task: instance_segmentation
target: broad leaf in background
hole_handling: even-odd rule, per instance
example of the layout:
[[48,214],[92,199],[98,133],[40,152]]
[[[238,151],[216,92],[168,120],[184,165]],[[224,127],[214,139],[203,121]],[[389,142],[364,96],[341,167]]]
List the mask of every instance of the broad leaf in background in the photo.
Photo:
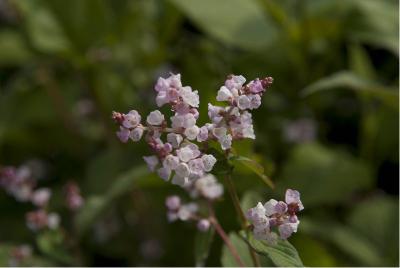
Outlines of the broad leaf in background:
[[358,204],[354,209],[348,220],[350,225],[356,233],[364,236],[368,241],[376,246],[376,250],[380,256],[384,256],[391,261],[391,265],[395,266],[399,264],[399,254],[397,247],[399,243],[399,220],[398,199],[380,196],[372,198]]
[[239,163],[243,165],[251,170],[266,184],[271,188],[274,188],[274,184],[270,178],[266,175],[263,166],[262,166],[256,161],[252,159],[246,157],[240,156],[233,156],[228,160]]
[[256,50],[264,48],[276,38],[277,32],[270,20],[263,12],[257,1],[251,0],[204,0],[200,1],[194,0],[169,0],[173,3],[190,19],[200,27],[204,31],[220,41],[235,46],[246,49]]
[[330,149],[315,143],[302,144],[295,147],[290,154],[289,158],[283,167],[282,175],[282,179],[279,183],[278,188],[282,190],[289,188],[296,189],[301,193],[303,202],[305,207],[348,202],[348,199],[354,191],[369,189],[372,185],[372,177],[370,169],[367,165],[344,151]]
[[305,233],[313,235],[318,239],[327,241],[352,258],[357,265],[376,266],[381,266],[383,260],[378,252],[378,248],[364,237],[352,231],[350,227],[342,225],[334,220],[330,221],[324,220],[325,221],[320,221],[315,218],[311,220],[303,217],[301,221],[302,229]]
[[66,250],[65,245],[66,241],[64,235],[59,228],[56,230],[48,230],[44,231],[38,235],[36,239],[39,250],[45,255],[58,262],[63,265],[74,265],[74,260],[68,251]]
[[276,266],[285,267],[302,267],[304,266],[300,258],[296,249],[286,240],[278,239],[278,242],[274,245],[268,245],[265,241],[257,240],[254,237],[252,233],[249,234],[247,239],[245,232],[241,230],[240,235],[257,253],[258,253],[269,258]]
[[208,232],[203,232],[199,231],[196,233],[195,240],[194,250],[195,260],[195,266],[198,267],[204,267],[206,263],[209,253],[213,241],[214,235],[214,228],[209,228]]
[[102,195],[92,196],[88,198],[86,203],[82,209],[78,212],[76,219],[77,231],[80,235],[87,231],[104,210],[108,208],[116,198],[125,194],[131,191],[135,183],[139,178],[144,177],[148,174],[147,168],[143,166],[133,168],[129,171],[118,177],[107,191],[107,192]]
[[[246,266],[253,266],[252,258],[251,258],[248,246],[238,235],[234,233],[230,233],[229,235],[229,239],[230,239],[234,247],[236,248],[241,259]],[[222,266],[227,267],[236,267],[238,264],[226,245],[224,245],[222,249],[221,260],[221,262]]]
[[338,89],[338,88],[349,89],[353,90],[358,93],[367,95],[380,100],[385,104],[395,109],[398,109],[398,92],[395,88],[383,86],[376,83],[372,81],[364,79],[349,71],[342,71],[321,79],[306,87],[302,92],[302,96],[308,96],[322,91]]
[[398,12],[398,6],[397,1],[386,1],[364,0],[357,0],[353,1],[349,1],[354,6],[356,13],[352,18],[356,22],[346,29],[348,30],[350,39],[355,39],[379,47],[386,48],[398,56],[398,27],[399,23]]
[[38,50],[42,52],[47,53],[66,52],[70,45],[61,28],[51,12],[43,7],[44,6],[38,3],[41,1],[34,0],[30,1],[13,1],[18,7],[23,14],[25,26],[28,34],[31,40],[33,46]]
[[11,65],[12,66],[22,64],[29,60],[33,57],[32,53],[29,49],[20,33],[8,30],[2,30],[0,33],[0,66],[7,66]]

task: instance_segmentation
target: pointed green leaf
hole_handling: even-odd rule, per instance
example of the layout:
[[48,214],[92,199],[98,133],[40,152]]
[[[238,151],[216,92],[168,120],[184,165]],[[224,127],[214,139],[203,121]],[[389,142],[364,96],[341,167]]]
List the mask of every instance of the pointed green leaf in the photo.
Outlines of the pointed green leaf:
[[206,261],[208,257],[211,246],[213,241],[214,235],[214,230],[215,229],[211,228],[206,232],[202,232],[198,231],[196,234],[195,241],[195,249],[194,247],[195,253],[195,263],[196,267],[204,267]]
[[254,50],[262,49],[273,41],[276,37],[277,33],[276,29],[270,19],[263,12],[257,1],[251,0],[203,0],[199,1],[195,0],[169,0],[174,4],[190,19],[203,30],[215,38],[227,44],[236,46],[241,48]]
[[274,184],[272,180],[263,172],[265,172],[263,166],[262,166],[257,162],[249,158],[241,156],[234,156],[229,159],[232,161],[237,162],[243,165],[253,171],[258,177],[262,179],[262,181],[268,185],[269,187],[274,188]]
[[258,240],[255,239],[252,233],[249,234],[246,239],[246,235],[244,231],[241,231],[240,234],[243,239],[258,253],[267,257],[271,259],[273,263],[277,266],[286,267],[302,267],[304,266],[302,262],[296,249],[286,240],[278,239],[278,242],[274,245],[270,245],[264,241]]

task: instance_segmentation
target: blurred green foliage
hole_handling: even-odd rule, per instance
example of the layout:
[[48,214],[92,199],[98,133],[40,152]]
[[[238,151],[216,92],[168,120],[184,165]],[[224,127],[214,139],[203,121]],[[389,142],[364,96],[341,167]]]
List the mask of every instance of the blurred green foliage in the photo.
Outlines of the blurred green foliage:
[[[254,114],[257,141],[240,143],[235,149],[242,155],[257,160],[277,187],[273,192],[245,166],[235,166],[235,182],[240,194],[259,195],[264,202],[271,197],[282,198],[285,188],[290,187],[301,191],[305,206],[298,233],[290,239],[306,266],[399,266],[398,169],[399,128],[398,107],[398,2],[393,0],[278,0],[130,0],[2,0],[0,4],[0,165],[17,165],[29,161],[41,167],[40,183],[55,190],[53,209],[61,212],[63,224],[71,234],[42,234],[37,241],[24,225],[24,213],[29,209],[0,192],[0,265],[7,265],[11,246],[26,243],[34,245],[34,255],[25,265],[32,265],[191,266],[195,264],[195,227],[181,223],[168,224],[165,218],[164,198],[171,193],[184,194],[180,189],[165,183],[144,169],[141,157],[149,153],[143,143],[120,145],[114,134],[115,129],[110,118],[111,112],[134,109],[147,112],[155,108],[153,86],[158,76],[174,72],[181,72],[184,83],[201,92],[200,123],[206,123],[207,102],[214,102],[216,91],[229,73],[242,74],[250,79],[268,75],[275,77],[274,84],[264,98],[262,107]],[[60,197],[62,184],[72,178],[81,185],[87,203],[82,211],[72,217],[65,211]],[[239,248],[247,248],[234,232],[238,230],[234,211],[227,194],[217,209],[217,215]],[[205,265],[234,265],[219,239],[215,237]],[[66,245],[58,244],[63,236],[75,238]]]

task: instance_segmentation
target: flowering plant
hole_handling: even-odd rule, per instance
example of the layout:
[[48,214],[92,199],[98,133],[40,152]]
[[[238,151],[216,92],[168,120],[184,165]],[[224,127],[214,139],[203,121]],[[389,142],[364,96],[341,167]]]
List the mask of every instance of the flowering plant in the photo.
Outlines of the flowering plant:
[[[224,107],[208,104],[208,115],[210,122],[202,126],[198,125],[200,97],[190,86],[183,86],[180,74],[172,74],[167,78],[159,78],[154,88],[157,93],[156,102],[158,108],[168,104],[172,113],[168,121],[160,110],[151,111],[144,121],[138,111],[134,110],[126,113],[113,112],[112,118],[120,126],[117,135],[123,144],[131,140],[137,142],[143,138],[154,154],[143,157],[150,171],[156,172],[161,179],[184,188],[195,201],[184,204],[179,196],[171,196],[166,199],[167,215],[169,221],[195,221],[200,232],[215,230],[222,238],[238,265],[245,266],[240,254],[218,221],[213,206],[215,202],[221,200],[224,193],[224,187],[213,174],[223,174],[227,188],[241,223],[243,238],[248,244],[254,266],[260,266],[259,253],[269,256],[276,264],[280,264],[271,253],[270,248],[274,247],[279,250],[282,243],[289,243],[285,240],[297,231],[299,223],[296,213],[303,209],[299,192],[290,189],[286,191],[285,202],[272,199],[263,205],[260,201],[255,207],[243,212],[232,178],[233,160],[253,161],[236,155],[232,146],[235,141],[245,139],[255,139],[251,111],[260,107],[262,97],[274,80],[270,77],[252,80],[246,84],[246,79],[240,75],[229,75],[218,91],[216,100],[225,103]],[[294,251],[292,255],[287,257],[295,260],[295,264],[302,264],[294,248],[289,244]],[[273,185],[266,175],[259,174],[269,185]],[[207,208],[205,213],[200,208],[203,204]],[[217,143],[218,147],[212,147],[213,143]],[[262,244],[261,250],[256,241]],[[219,163],[221,168],[215,168]],[[284,256],[289,254],[282,251]]]

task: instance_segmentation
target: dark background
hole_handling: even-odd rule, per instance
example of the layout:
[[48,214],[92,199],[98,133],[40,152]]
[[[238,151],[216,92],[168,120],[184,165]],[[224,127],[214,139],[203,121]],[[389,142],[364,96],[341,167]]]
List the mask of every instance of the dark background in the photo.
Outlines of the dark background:
[[[147,171],[141,157],[150,153],[144,143],[121,144],[115,136],[116,127],[110,117],[113,110],[125,112],[135,108],[143,115],[156,108],[153,87],[157,78],[172,72],[182,74],[183,84],[200,91],[200,125],[207,121],[207,102],[214,102],[216,93],[228,74],[243,74],[248,80],[266,76],[274,76],[274,84],[263,97],[263,106],[253,114],[257,140],[239,143],[236,148],[243,154],[260,162],[278,187],[272,192],[249,171],[240,167],[235,169],[234,179],[241,196],[260,197],[263,202],[273,197],[282,199],[287,187],[300,190],[305,208],[300,217],[299,232],[289,239],[296,247],[306,266],[399,266],[398,234],[399,146],[398,87],[398,2],[389,0],[317,0],[201,0],[131,0],[36,0],[25,1],[0,0],[0,165],[33,165],[41,185],[53,188],[52,209],[61,212],[63,225],[74,242],[60,253],[54,250],[47,237],[37,238],[24,224],[24,213],[32,208],[0,192],[0,264],[7,265],[9,247],[25,243],[33,245],[35,256],[25,265],[193,266],[195,226],[187,223],[167,224],[163,199],[170,194],[184,195],[182,190],[163,181]],[[76,215],[70,215],[62,204],[61,189],[65,182],[72,179],[79,183],[87,205]],[[228,231],[238,229],[233,208],[227,196],[216,208],[222,224]],[[221,258],[221,240],[215,239],[206,265],[230,265],[227,255]],[[63,254],[73,256],[66,261]]]

